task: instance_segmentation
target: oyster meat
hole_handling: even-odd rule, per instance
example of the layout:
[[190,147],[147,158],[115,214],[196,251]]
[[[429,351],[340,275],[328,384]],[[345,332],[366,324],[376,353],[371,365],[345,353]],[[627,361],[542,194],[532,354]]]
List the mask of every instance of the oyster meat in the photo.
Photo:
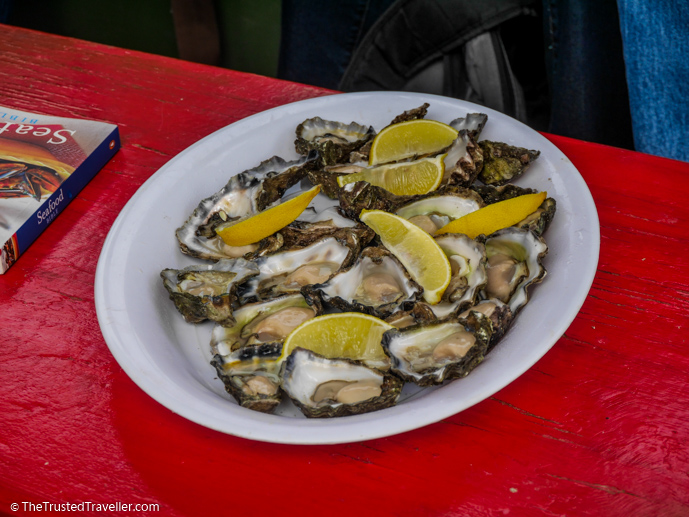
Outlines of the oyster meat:
[[472,322],[455,318],[428,324],[386,331],[383,335],[382,346],[392,361],[391,370],[404,379],[422,386],[441,384],[446,380],[464,377],[482,361],[487,351],[491,333],[491,325],[487,318],[478,312],[473,312]]
[[452,274],[450,282],[438,304],[429,306],[433,313],[440,319],[453,315],[475,304],[482,288],[486,285],[487,280],[486,269],[486,253],[484,245],[463,234],[445,234],[434,238],[448,258]]
[[234,311],[236,322],[231,326],[223,326],[217,325],[213,330],[211,340],[211,347],[214,353],[224,357],[229,355],[237,349],[245,346],[283,341],[292,330],[302,323],[322,313],[320,305],[316,302],[308,303],[301,294],[295,294],[282,296],[271,300],[246,304]]
[[215,355],[211,362],[225,386],[226,391],[232,395],[242,407],[267,413],[271,412],[280,404],[282,397],[280,386],[280,374],[282,345],[278,343],[247,346],[239,349],[227,356]]
[[299,293],[303,286],[312,284],[323,283],[342,267],[347,267],[356,255],[358,243],[330,236],[304,247],[289,249],[283,249],[273,254],[260,257],[255,260],[260,273],[245,283],[240,292],[240,303],[244,303],[272,298],[285,294]]
[[235,321],[233,314],[233,305],[236,300],[236,294],[237,286],[248,278],[259,274],[259,268],[254,264],[241,258],[220,260],[213,265],[206,265],[190,266],[181,270],[171,269],[164,269],[160,275],[169,294],[177,309],[187,322],[196,323],[209,319],[223,325],[232,325]]
[[363,312],[381,318],[385,318],[408,305],[409,307],[421,296],[422,288],[413,281],[404,267],[389,251],[380,247],[370,247],[363,250],[356,264],[337,273],[324,283],[304,287],[302,291],[309,299],[319,299],[325,304],[346,311]]
[[488,260],[486,265],[487,281],[483,294],[485,298],[495,298],[509,305],[514,316],[528,301],[527,287],[542,281],[546,274],[546,270],[541,263],[543,257],[547,254],[548,248],[543,239],[531,231],[513,227],[509,227],[494,233],[486,240],[485,247]]
[[282,388],[306,417],[337,417],[358,414],[385,408],[394,405],[399,397],[403,382],[395,376],[366,366],[359,362],[346,359],[329,359],[306,349],[296,348],[285,361],[282,370]]

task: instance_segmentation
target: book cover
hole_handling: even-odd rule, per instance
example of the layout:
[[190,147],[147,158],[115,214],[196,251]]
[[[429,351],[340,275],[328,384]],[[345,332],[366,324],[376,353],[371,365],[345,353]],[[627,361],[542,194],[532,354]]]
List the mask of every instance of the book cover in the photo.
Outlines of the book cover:
[[42,115],[0,106],[0,274],[5,273],[28,247],[108,161],[120,147],[119,131],[116,125],[95,121]]

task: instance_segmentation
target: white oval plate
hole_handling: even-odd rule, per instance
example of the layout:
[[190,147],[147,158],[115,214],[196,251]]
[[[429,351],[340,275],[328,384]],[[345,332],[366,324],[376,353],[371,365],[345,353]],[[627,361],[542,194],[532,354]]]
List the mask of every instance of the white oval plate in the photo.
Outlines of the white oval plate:
[[[394,92],[373,92],[336,95],[305,100],[259,113],[216,131],[176,156],[144,183],[123,209],[109,232],[98,263],[95,285],[96,308],[101,331],[116,360],[139,387],[167,408],[196,423],[229,434],[267,442],[309,444],[345,443],[387,436],[431,424],[463,410],[487,398],[520,376],[550,349],[572,322],[584,301],[596,271],[599,247],[599,225],[595,206],[587,186],[571,162],[546,138],[510,117],[475,104],[434,95]],[[234,175],[274,155],[294,160],[295,127],[305,119],[316,116],[348,123],[353,120],[379,130],[400,113],[429,101],[428,118],[447,122],[471,112],[485,112],[490,117],[481,137],[541,151],[541,155],[517,184],[547,191],[557,202],[557,214],[545,237],[550,249],[545,261],[548,274],[544,282],[533,289],[533,296],[503,340],[469,376],[435,389],[420,390],[407,385],[398,406],[376,412],[336,419],[306,419],[288,403],[281,405],[275,416],[243,409],[228,395],[209,362],[211,323],[192,325],[184,322],[169,299],[159,275],[163,268],[181,268],[196,262],[180,252],[174,234],[201,200],[220,189]]]

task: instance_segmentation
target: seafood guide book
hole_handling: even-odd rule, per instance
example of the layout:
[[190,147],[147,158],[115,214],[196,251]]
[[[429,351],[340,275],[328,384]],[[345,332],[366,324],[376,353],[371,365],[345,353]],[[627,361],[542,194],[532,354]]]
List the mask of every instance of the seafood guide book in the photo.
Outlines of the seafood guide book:
[[12,108],[0,106],[0,274],[5,273],[28,247],[121,147],[117,125],[102,122],[50,116],[20,111]]

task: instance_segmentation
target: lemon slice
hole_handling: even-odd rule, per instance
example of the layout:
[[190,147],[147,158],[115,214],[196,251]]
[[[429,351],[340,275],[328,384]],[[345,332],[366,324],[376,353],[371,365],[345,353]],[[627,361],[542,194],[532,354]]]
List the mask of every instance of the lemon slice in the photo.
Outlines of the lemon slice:
[[423,194],[433,191],[439,186],[444,174],[444,158],[446,154],[440,156],[413,161],[382,165],[376,167],[366,168],[359,172],[340,176],[336,179],[341,188],[346,184],[361,181],[365,181],[373,185],[381,187],[396,195],[412,195]]
[[440,151],[449,146],[457,137],[458,131],[446,124],[433,120],[417,119],[387,126],[373,140],[369,155],[369,166],[401,160],[416,156],[424,155]]
[[372,367],[384,367],[390,363],[381,345],[382,333],[395,327],[373,316],[361,313],[336,313],[315,317],[303,323],[290,333],[283,344],[282,358],[289,356],[294,349],[298,347],[304,348],[329,358],[346,358],[361,361]]
[[215,231],[228,246],[244,246],[255,243],[283,228],[298,218],[321,189],[319,184],[311,189],[291,199],[238,222],[218,229]]
[[447,256],[433,238],[422,229],[403,218],[380,210],[363,210],[360,215],[360,220],[373,229],[380,237],[384,246],[400,260],[411,276],[424,289],[423,297],[429,304],[437,304],[440,300],[451,279],[451,268]]
[[533,194],[527,194],[488,205],[453,221],[436,231],[435,236],[447,233],[462,233],[473,239],[481,234],[489,235],[499,230],[516,224],[535,211],[547,197],[547,191]]

